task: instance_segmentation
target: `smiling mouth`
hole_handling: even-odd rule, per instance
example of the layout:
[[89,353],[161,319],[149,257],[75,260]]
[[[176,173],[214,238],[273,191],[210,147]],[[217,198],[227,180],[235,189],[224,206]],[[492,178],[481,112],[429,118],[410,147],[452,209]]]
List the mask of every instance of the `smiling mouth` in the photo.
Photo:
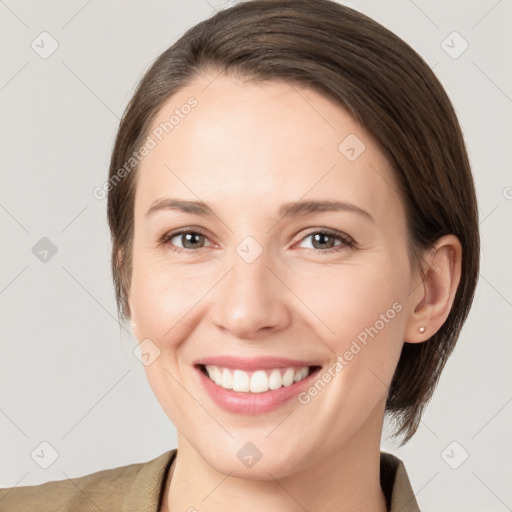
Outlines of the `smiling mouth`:
[[197,366],[201,372],[219,387],[237,392],[250,393],[263,393],[268,391],[290,386],[303,380],[310,375],[318,371],[322,367],[318,366],[288,367],[250,371],[223,367],[215,365],[211,365],[198,364]]

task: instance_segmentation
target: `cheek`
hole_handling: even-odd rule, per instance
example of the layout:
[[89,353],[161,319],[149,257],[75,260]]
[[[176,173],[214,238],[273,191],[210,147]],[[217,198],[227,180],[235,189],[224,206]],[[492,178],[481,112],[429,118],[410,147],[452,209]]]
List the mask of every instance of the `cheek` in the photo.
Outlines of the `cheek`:
[[157,270],[158,266],[150,263],[145,264],[141,262],[134,265],[130,295],[130,306],[132,314],[132,321],[136,324],[133,330],[135,337],[140,341],[145,338],[149,338],[158,344],[173,327],[178,328],[180,318],[186,314],[192,293],[190,287],[175,275]]
[[169,265],[159,257],[142,256],[134,259],[131,290],[130,295],[130,306],[132,314],[132,320],[136,325],[132,329],[134,335],[138,341],[147,338],[151,339],[162,350],[174,349],[177,344],[181,343],[194,328],[201,316],[199,312],[204,306],[206,296],[218,280],[218,274],[216,270],[196,267],[188,269],[186,264],[181,265]]
[[183,342],[194,327],[191,323],[194,319],[193,310],[204,293],[200,282],[193,282],[183,278],[183,272],[163,268],[161,262],[153,261],[143,261],[139,259],[138,263],[133,265],[132,286],[130,294],[130,306],[132,310],[132,332],[139,343],[148,339],[158,347],[159,355],[151,364],[143,366],[146,376],[155,396],[161,404],[165,406],[165,413],[179,424],[179,418],[187,417],[193,407],[189,402],[176,399],[183,394],[183,387],[178,383],[182,381],[177,362],[182,350]]
[[[298,290],[297,295],[302,298],[311,311],[315,312],[326,328],[326,340],[332,339],[334,344],[339,340],[354,338],[376,324],[377,330],[382,331],[391,326],[396,330],[403,322],[398,310],[403,310],[408,288],[408,279],[403,272],[397,272],[392,264],[381,264],[333,269],[320,280],[313,276],[305,280],[295,278],[294,290]],[[322,282],[327,283],[323,286],[318,285]]]
[[390,381],[401,350],[406,323],[406,303],[409,287],[409,278],[404,269],[408,268],[408,260],[400,255],[391,255],[378,261],[372,260],[372,264],[333,270],[323,281],[330,284],[325,287],[308,287],[296,282],[296,290],[300,290],[307,304],[326,327],[321,329],[326,333],[322,338],[333,354],[333,358],[342,356],[349,371],[344,371],[345,374],[357,373],[371,377],[370,369],[385,382]]

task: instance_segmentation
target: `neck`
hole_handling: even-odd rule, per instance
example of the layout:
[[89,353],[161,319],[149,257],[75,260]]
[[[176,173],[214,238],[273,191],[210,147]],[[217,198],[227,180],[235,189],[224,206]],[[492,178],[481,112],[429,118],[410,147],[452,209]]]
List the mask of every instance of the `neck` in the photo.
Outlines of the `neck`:
[[330,453],[328,458],[322,459],[308,466],[306,470],[295,472],[279,479],[255,480],[229,476],[217,471],[206,462],[182,436],[178,436],[178,454],[170,472],[162,510],[168,512],[181,510],[217,512],[223,512],[227,509],[255,511],[279,510],[283,512],[294,512],[306,510],[348,512],[371,510],[377,512],[387,512],[386,502],[380,483],[380,440],[382,424],[382,418],[380,423],[368,421],[349,441]]

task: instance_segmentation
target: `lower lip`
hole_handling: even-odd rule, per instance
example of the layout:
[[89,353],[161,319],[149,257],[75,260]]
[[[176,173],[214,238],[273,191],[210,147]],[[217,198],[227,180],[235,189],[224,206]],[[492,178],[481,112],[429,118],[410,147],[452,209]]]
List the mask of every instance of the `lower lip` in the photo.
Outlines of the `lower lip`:
[[297,395],[310,385],[311,381],[320,370],[317,368],[305,378],[299,382],[295,382],[289,386],[283,386],[278,389],[260,393],[237,392],[223,388],[214,383],[210,378],[205,375],[199,367],[194,367],[198,374],[201,384],[215,403],[222,408],[229,412],[254,415],[269,412],[278,408]]

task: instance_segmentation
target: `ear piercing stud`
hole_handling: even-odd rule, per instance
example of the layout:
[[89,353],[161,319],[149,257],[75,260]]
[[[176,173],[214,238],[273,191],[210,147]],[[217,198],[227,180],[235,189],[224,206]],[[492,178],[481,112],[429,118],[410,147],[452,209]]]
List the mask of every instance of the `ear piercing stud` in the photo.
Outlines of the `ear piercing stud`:
[[419,333],[421,334],[425,333],[426,329],[426,327],[422,326],[421,325],[418,329]]

